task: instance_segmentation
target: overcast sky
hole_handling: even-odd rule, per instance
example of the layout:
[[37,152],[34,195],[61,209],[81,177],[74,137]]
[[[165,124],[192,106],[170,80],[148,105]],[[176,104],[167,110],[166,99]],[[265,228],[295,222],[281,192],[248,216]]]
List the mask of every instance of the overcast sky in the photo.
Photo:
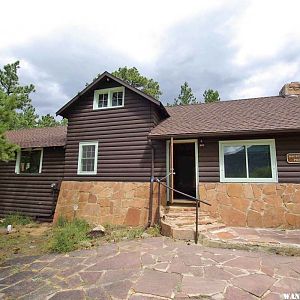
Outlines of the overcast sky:
[[300,0],[276,1],[272,0],[236,1],[165,0],[75,1],[52,0],[34,1],[30,0],[22,1],[9,0],[1,2],[0,35],[0,66],[18,60],[22,61],[20,75],[22,83],[33,83],[36,87],[36,94],[32,97],[39,114],[54,113],[98,74],[106,70],[110,72],[122,66],[136,66],[143,75],[151,77],[159,82],[163,93],[161,99],[164,103],[173,101],[180,91],[180,85],[187,80],[197,98],[201,101],[204,90],[209,88],[218,89],[223,100],[261,96],[276,95],[284,83],[292,81],[300,81]]

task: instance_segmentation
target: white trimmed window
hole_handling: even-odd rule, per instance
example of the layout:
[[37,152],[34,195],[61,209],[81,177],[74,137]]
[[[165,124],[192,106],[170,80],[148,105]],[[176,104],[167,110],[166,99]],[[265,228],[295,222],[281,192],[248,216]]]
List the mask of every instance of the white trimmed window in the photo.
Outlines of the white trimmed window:
[[43,149],[44,148],[37,148],[35,149],[21,149],[21,150],[17,152],[16,164],[15,169],[15,173],[20,174],[37,174],[42,172]]
[[231,141],[220,141],[219,146],[220,182],[278,182],[275,142],[276,140],[272,139],[270,140],[253,140]]
[[80,142],[79,145],[78,169],[77,173],[83,175],[90,175],[97,174],[97,167],[98,147],[98,142]]
[[123,107],[124,105],[124,101],[125,91],[124,87],[117,87],[115,88],[103,89],[99,90],[95,90],[94,93],[93,109],[99,109],[116,108]]

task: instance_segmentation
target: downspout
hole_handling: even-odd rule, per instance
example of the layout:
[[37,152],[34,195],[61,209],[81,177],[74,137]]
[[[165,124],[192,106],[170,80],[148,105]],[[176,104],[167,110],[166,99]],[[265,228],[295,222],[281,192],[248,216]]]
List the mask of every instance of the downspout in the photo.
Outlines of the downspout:
[[155,149],[152,143],[152,140],[149,140],[149,142],[151,149],[151,169],[150,186],[150,190],[149,203],[149,207],[148,220],[147,227],[149,227],[152,225],[153,209],[153,204],[154,186],[154,163],[155,153]]

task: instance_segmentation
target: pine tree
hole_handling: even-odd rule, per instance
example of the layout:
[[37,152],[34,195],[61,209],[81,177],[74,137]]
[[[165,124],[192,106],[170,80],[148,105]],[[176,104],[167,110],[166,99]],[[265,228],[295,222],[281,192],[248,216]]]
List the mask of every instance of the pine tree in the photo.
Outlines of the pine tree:
[[220,101],[220,97],[218,92],[217,90],[215,91],[211,89],[208,89],[207,91],[206,89],[203,95],[205,103],[217,102]]
[[196,98],[193,93],[187,82],[184,82],[183,86],[182,84],[181,87],[181,91],[177,98],[174,99],[174,104],[172,105],[183,105],[196,104],[197,102]]

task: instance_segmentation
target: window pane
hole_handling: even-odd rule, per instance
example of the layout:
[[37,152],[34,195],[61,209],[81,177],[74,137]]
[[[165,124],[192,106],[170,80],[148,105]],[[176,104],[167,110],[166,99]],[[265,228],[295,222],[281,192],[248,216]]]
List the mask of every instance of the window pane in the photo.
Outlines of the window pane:
[[40,164],[41,150],[36,150],[34,151],[21,151],[20,164],[20,173],[39,173]]
[[82,166],[82,171],[94,171],[94,159],[83,159],[81,160]]
[[268,145],[254,145],[247,148],[248,162],[249,177],[252,178],[272,178],[271,159],[270,150],[270,146]]
[[123,92],[113,92],[112,95],[112,106],[122,106],[123,94]]
[[247,178],[246,167],[246,157],[245,146],[224,146],[224,164],[225,178]]
[[94,145],[82,145],[82,149],[81,164],[81,171],[91,172],[95,171],[94,168],[95,156],[95,152],[96,146]]
[[99,97],[98,107],[107,107],[108,105],[108,94],[100,94]]

